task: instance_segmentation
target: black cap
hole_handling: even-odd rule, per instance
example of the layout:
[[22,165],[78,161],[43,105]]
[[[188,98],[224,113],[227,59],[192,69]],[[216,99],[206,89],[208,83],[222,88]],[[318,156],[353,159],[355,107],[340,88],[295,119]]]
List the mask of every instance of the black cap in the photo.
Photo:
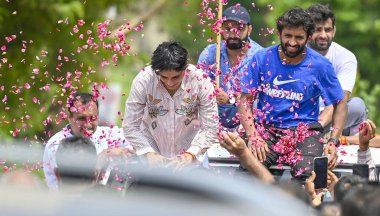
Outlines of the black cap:
[[249,24],[251,20],[250,16],[247,10],[243,7],[239,5],[235,5],[228,8],[223,12],[223,18],[224,16],[226,21],[231,20],[236,21],[240,23],[247,24]]

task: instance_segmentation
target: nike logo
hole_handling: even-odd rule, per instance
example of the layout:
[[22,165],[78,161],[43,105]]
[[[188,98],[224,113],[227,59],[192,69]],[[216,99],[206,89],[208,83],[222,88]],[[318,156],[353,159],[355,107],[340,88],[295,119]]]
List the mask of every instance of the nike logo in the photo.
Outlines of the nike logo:
[[300,79],[288,80],[280,81],[279,82],[278,77],[277,75],[273,81],[273,84],[278,86],[281,85],[294,82],[298,81]]

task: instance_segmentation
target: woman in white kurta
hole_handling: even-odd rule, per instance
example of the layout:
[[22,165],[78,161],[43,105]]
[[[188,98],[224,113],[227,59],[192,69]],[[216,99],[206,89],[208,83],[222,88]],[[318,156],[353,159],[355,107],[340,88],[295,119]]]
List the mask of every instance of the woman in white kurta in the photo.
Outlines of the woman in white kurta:
[[218,122],[217,105],[215,99],[213,85],[209,78],[204,77],[204,73],[193,65],[187,64],[187,51],[177,43],[173,42],[165,42],[160,45],[153,54],[152,61],[152,65],[143,68],[134,80],[131,88],[130,95],[126,103],[125,114],[123,125],[124,133],[126,138],[135,149],[138,155],[146,155],[149,163],[153,165],[155,163],[164,163],[169,157],[174,164],[186,165],[201,157],[210,146],[217,141]]

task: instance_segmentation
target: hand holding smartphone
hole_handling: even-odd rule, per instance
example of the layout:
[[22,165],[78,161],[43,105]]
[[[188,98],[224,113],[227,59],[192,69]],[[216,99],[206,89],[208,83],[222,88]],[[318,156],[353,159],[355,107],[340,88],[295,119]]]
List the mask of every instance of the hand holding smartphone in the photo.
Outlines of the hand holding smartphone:
[[327,178],[328,162],[328,158],[326,157],[315,157],[313,163],[313,169],[316,175],[316,177],[314,181],[314,188],[317,189],[327,188]]

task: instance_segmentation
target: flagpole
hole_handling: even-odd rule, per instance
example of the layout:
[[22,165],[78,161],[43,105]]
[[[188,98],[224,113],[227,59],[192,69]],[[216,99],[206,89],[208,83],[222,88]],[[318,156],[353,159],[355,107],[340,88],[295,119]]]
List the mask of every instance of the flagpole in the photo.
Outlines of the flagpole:
[[[221,25],[222,24],[218,23],[218,27],[219,31],[217,34],[217,40],[216,57],[216,74],[220,74],[219,73],[220,69],[220,58],[221,40]],[[222,5],[223,0],[219,0],[218,7],[218,22],[219,22],[222,18],[223,3]],[[220,80],[219,75],[217,75],[215,78],[216,83],[216,87],[219,88],[220,84]]]

